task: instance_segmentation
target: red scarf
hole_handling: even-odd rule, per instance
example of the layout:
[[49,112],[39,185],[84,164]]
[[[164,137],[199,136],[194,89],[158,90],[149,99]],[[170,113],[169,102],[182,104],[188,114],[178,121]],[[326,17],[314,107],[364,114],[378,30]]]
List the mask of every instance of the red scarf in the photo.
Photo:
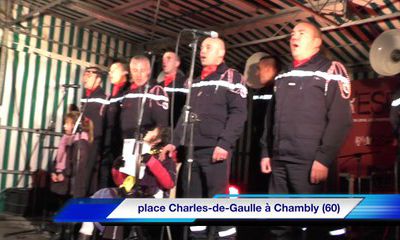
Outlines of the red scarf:
[[175,74],[168,74],[170,75],[165,75],[164,78],[164,87],[166,87],[172,83],[175,79]]
[[295,68],[299,67],[304,64],[308,62],[311,58],[313,58],[316,54],[313,55],[305,59],[301,60],[295,60],[293,61],[293,65]]
[[203,67],[201,74],[201,80],[203,80],[211,74],[216,71],[218,66],[216,65],[209,65],[211,66],[207,66]]
[[92,93],[96,91],[98,87],[91,89],[86,89],[86,97],[90,97]]
[[112,95],[113,97],[117,95],[120,90],[125,84],[127,82],[123,81],[122,82],[114,84],[112,92]]
[[135,82],[131,83],[130,88],[130,90],[134,90],[140,87],[135,83],[133,83]]

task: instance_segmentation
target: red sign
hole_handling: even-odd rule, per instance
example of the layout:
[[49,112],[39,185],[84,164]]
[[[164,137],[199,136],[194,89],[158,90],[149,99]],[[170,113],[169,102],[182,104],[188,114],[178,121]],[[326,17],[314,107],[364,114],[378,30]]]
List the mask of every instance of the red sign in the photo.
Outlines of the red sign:
[[377,171],[385,169],[393,169],[396,151],[397,147],[393,144],[394,140],[392,133],[392,128],[389,118],[391,99],[391,94],[397,89],[399,80],[392,77],[390,78],[382,78],[371,80],[360,80],[352,82],[352,93],[351,104],[353,120],[353,126],[339,154],[338,169],[340,173],[349,173],[357,176],[358,167],[360,166],[361,176],[370,175],[372,171]]

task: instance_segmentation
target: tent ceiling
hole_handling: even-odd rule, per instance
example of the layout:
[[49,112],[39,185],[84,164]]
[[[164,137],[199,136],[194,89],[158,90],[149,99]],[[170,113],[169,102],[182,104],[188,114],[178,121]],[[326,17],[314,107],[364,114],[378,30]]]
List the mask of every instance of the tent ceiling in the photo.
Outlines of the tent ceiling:
[[[310,21],[321,27],[324,33],[324,47],[332,57],[349,65],[363,65],[368,64],[368,55],[370,44],[380,33],[388,29],[400,28],[400,0],[251,0],[121,0],[89,0],[85,1],[75,0],[14,0],[34,10],[30,14],[14,20],[13,25],[39,14],[49,14],[66,20],[74,24],[96,31],[109,34],[131,42],[145,50],[160,51],[167,49],[174,49],[177,35],[183,28],[188,28],[217,31],[226,41],[228,50],[226,59],[231,65],[241,68],[248,57],[254,52],[263,51],[273,55],[280,56],[283,62],[290,62],[288,39],[291,30],[297,21]],[[182,55],[190,55],[190,48],[182,46]]]

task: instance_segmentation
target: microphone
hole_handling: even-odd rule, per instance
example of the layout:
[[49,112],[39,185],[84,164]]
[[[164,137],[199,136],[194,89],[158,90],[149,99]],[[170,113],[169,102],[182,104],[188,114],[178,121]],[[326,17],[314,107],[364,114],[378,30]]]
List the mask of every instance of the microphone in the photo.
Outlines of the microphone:
[[219,34],[215,31],[207,31],[195,29],[188,29],[185,31],[189,31],[197,34],[208,36],[212,38],[218,38],[219,36]]
[[80,88],[80,85],[78,84],[63,84],[62,87],[67,88]]

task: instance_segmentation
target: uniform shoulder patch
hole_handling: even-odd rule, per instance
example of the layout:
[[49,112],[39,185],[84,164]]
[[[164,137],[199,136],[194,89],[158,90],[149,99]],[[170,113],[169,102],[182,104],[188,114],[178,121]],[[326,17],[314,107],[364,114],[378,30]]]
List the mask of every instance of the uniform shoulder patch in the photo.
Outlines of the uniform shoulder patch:
[[351,84],[350,79],[346,70],[343,64],[339,62],[335,61],[332,61],[332,63],[329,69],[328,68],[328,73],[332,74],[336,74],[341,75],[346,79],[342,81],[338,81],[339,89],[340,87],[341,96],[345,99],[349,99],[351,95]]

